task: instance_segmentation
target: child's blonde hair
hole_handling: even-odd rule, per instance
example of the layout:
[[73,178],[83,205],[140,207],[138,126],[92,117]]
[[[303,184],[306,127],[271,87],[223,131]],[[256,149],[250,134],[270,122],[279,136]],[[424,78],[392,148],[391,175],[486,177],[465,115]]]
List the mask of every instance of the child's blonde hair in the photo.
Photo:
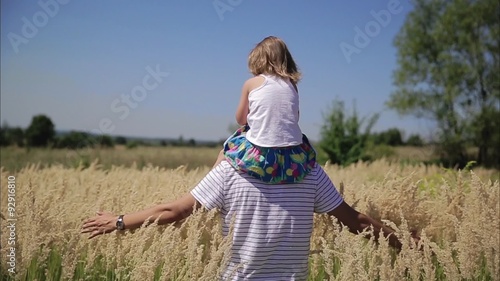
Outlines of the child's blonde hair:
[[257,44],[255,48],[250,52],[248,60],[248,67],[253,75],[265,74],[276,75],[284,79],[288,79],[295,84],[299,82],[301,75],[284,41],[279,38],[272,36],[267,37]]

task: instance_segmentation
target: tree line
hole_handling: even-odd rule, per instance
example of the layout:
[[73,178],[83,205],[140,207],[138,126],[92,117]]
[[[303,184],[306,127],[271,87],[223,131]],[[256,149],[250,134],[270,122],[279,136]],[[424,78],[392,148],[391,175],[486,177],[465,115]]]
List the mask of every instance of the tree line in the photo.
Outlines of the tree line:
[[6,124],[3,124],[0,128],[0,145],[3,146],[15,145],[19,147],[39,147],[62,148],[69,148],[74,149],[86,147],[93,147],[97,146],[102,147],[113,147],[115,143],[111,136],[107,135],[95,136],[84,132],[72,131],[66,134],[59,136],[56,135],[55,125],[48,116],[41,114],[33,117],[29,126],[25,129],[18,127],[10,127]]
[[[29,126],[25,129],[18,127],[10,127],[6,124],[0,127],[0,146],[7,146],[14,145],[20,147],[39,147],[76,149],[80,148],[93,147],[110,148],[116,145],[124,145],[130,148],[141,146],[188,146],[190,147],[200,145],[212,147],[223,143],[221,142],[206,142],[202,144],[197,143],[194,139],[185,140],[181,135],[178,139],[166,140],[161,140],[154,142],[149,142],[137,139],[130,140],[123,136],[95,135],[79,131],[73,131],[57,136],[55,126],[49,116],[43,114],[34,116]],[[425,143],[418,134],[410,135],[407,140],[403,140],[403,132],[397,128],[392,128],[385,131],[367,134],[367,140],[376,145],[401,146],[405,145],[414,146],[423,146]],[[344,139],[348,144],[351,135],[342,134],[336,129],[334,139]],[[344,125],[342,120],[334,120],[333,124],[340,126]],[[336,114],[342,113],[343,109],[335,109]],[[347,121],[346,126],[356,124],[351,121]]]
[[[165,139],[153,141],[139,138],[127,138],[123,136],[95,135],[80,131],[71,131],[67,133],[57,135],[54,124],[48,115],[40,114],[33,117],[29,126],[25,129],[18,127],[11,127],[5,123],[0,128],[0,146],[37,147],[74,149],[99,147],[100,148],[111,148],[117,145],[123,145],[129,148],[134,148],[140,146],[186,146],[193,147],[199,145],[193,138],[185,140],[182,136],[176,139]],[[206,142],[202,145],[212,147],[221,144],[218,142]]]

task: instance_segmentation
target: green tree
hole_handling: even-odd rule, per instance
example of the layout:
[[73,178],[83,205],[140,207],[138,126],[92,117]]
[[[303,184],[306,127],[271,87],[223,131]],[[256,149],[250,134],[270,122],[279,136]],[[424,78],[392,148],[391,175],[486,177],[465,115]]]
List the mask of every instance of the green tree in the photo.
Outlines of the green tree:
[[500,49],[499,1],[495,0],[414,0],[413,4],[414,8],[407,16],[405,23],[395,40],[395,44],[398,50],[398,66],[394,76],[397,89],[391,96],[387,104],[401,114],[409,114],[435,121],[439,132],[439,140],[442,146],[441,150],[449,165],[466,165],[466,147],[471,142],[478,147],[477,161],[482,164],[498,164],[500,160],[492,153],[500,146],[494,141],[499,138],[498,121],[500,97],[500,83],[498,76]]
[[59,136],[55,142],[55,147],[58,148],[63,148],[76,149],[88,147],[93,147],[95,140],[88,133],[76,131],[72,131],[60,137]]
[[5,130],[3,126],[1,127],[0,128],[0,146],[8,146],[9,144],[5,135]]
[[132,149],[136,148],[140,145],[139,141],[133,140],[128,142],[127,141],[126,148],[128,149]]
[[6,123],[4,123],[0,129],[0,146],[3,146],[16,145],[19,147],[23,147],[25,144],[25,134],[23,129],[19,127],[16,127],[12,128]]
[[50,118],[45,115],[37,115],[32,118],[31,123],[26,131],[26,140],[28,146],[36,147],[40,147],[47,146],[54,139],[55,133],[55,128],[53,123]]
[[193,138],[192,138],[188,140],[186,144],[187,146],[191,147],[195,147],[196,145],[196,140]]
[[114,147],[114,142],[112,137],[108,135],[99,135],[101,136],[96,136],[96,138],[97,144],[101,146],[102,147],[110,148]]
[[118,136],[116,137],[114,142],[119,145],[126,145],[127,143],[127,139],[125,137],[121,136]]
[[6,132],[9,127],[6,121],[1,125],[0,130],[0,146],[6,146],[10,145],[10,144],[6,136]]
[[417,146],[419,147],[424,145],[424,141],[421,139],[420,135],[416,134],[413,134],[409,136],[406,142],[406,145],[413,146]]
[[372,135],[372,137],[374,144],[378,145],[382,144],[390,146],[398,146],[403,145],[402,134],[400,130],[396,128],[392,128],[385,131],[375,134]]
[[[319,144],[332,163],[346,166],[361,160],[368,160],[366,149],[371,129],[378,119],[379,115],[377,114],[367,118],[358,118],[357,112],[355,106],[352,115],[346,114],[344,103],[338,100],[335,100],[332,107],[324,117],[324,124],[321,130],[321,140]],[[363,130],[363,124],[367,122]]]
[[178,139],[171,142],[173,146],[185,146],[186,144],[186,143],[183,136],[181,134]]
[[24,147],[25,143],[25,134],[23,129],[19,127],[13,127],[15,128],[10,128],[6,129],[5,134],[6,139],[9,144],[14,144],[18,146],[19,147]]

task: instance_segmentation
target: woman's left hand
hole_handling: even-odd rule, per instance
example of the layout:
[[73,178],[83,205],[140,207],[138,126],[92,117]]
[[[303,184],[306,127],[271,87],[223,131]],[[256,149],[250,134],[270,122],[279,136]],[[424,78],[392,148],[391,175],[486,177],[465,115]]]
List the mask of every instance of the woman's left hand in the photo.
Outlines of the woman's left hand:
[[88,219],[84,221],[81,231],[81,233],[90,233],[89,239],[93,238],[99,235],[112,232],[117,229],[116,224],[118,216],[108,212],[104,212],[98,211],[96,216]]

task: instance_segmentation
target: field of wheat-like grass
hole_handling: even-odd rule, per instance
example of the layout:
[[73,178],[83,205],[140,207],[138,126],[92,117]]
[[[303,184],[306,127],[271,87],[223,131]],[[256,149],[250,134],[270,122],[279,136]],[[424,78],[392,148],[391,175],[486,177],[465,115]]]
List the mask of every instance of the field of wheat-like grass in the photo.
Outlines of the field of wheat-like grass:
[[[81,222],[99,210],[106,210],[117,214],[135,211],[161,202],[173,200],[188,191],[208,172],[208,168],[189,170],[181,167],[177,169],[165,169],[149,166],[139,169],[132,167],[114,167],[105,170],[95,163],[85,168],[71,168],[55,165],[43,169],[32,165],[17,172],[1,171],[1,260],[2,280],[110,280],[216,280],[230,249],[230,240],[221,235],[217,213],[199,210],[185,221],[176,225],[144,227],[133,232],[113,233],[90,240],[80,233]],[[383,238],[379,241],[367,240],[361,235],[353,235],[324,215],[317,215],[311,243],[309,280],[500,280],[500,230],[499,182],[490,180],[492,171],[480,170],[455,172],[436,167],[394,165],[381,160],[370,164],[359,164],[343,168],[327,165],[325,169],[343,195],[346,201],[358,210],[387,223],[396,229],[404,244],[401,252],[396,253]],[[422,238],[420,246],[411,245],[409,232],[415,228]],[[9,196],[15,198],[15,213],[8,213]],[[9,195],[8,179],[15,185],[15,196]],[[15,274],[9,274],[13,260],[15,260]],[[8,238],[15,235],[15,245]],[[10,257],[13,250],[16,258]]]

